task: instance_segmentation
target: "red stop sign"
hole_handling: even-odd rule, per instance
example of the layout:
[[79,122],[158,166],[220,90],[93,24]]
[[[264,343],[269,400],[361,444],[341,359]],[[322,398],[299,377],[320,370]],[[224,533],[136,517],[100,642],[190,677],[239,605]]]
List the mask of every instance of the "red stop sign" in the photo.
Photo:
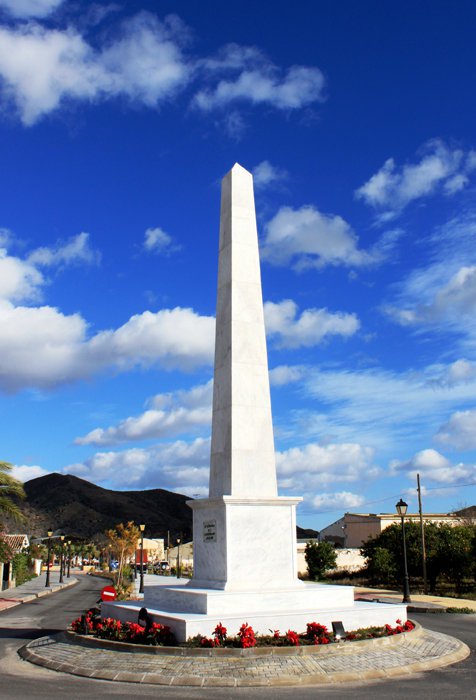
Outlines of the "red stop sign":
[[104,601],[111,601],[116,599],[117,595],[116,589],[112,586],[106,586],[102,589],[101,594],[101,600]]

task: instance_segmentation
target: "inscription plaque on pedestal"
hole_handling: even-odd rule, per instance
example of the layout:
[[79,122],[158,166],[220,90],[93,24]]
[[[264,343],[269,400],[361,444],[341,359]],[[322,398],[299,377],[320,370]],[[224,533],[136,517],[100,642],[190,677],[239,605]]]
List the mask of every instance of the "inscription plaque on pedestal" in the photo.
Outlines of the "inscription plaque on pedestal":
[[203,522],[203,542],[212,542],[216,541],[216,520],[208,520]]

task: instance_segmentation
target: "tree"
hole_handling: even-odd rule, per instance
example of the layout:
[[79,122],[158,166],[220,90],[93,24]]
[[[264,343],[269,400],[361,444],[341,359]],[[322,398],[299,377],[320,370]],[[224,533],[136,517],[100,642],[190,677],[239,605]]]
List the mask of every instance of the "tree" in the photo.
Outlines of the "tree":
[[336,559],[337,555],[333,544],[325,541],[320,543],[312,542],[307,542],[305,550],[305,559],[307,564],[309,577],[312,580],[318,580],[323,578],[327,570],[337,568]]
[[106,537],[111,546],[112,553],[118,558],[119,567],[118,565],[116,584],[118,588],[122,587],[124,571],[124,567],[127,561],[135,552],[140,535],[140,530],[131,520],[126,524],[118,524],[115,529],[110,529],[105,532]]
[[13,499],[20,499],[25,498],[25,494],[22,483],[9,474],[13,466],[9,462],[0,461],[0,517],[3,515],[11,517],[20,522],[26,520],[18,505]]
[[[424,524],[428,581],[431,592],[435,591],[438,579],[446,579],[455,584],[458,591],[464,578],[468,578],[475,574],[476,528],[473,526],[451,526],[445,523],[428,522]],[[402,583],[403,575],[402,531],[400,524],[393,524],[381,532],[377,537],[368,539],[361,548],[361,553],[367,560],[367,572],[372,580],[391,585]],[[419,524],[410,522],[405,524],[408,570],[410,578],[420,578],[422,573],[421,533]]]

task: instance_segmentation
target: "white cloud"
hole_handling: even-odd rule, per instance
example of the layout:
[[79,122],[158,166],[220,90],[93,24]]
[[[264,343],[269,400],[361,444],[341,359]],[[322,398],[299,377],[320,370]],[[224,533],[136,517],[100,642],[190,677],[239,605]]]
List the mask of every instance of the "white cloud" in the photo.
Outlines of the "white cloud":
[[297,304],[291,300],[284,300],[278,303],[268,302],[264,304],[265,321],[267,333],[269,337],[277,336],[279,347],[293,348],[314,346],[320,343],[327,337],[333,335],[350,336],[356,333],[360,324],[355,314],[337,313],[331,313],[324,309],[308,309],[303,311],[301,315],[297,318]]
[[172,237],[159,227],[149,228],[145,231],[143,247],[144,246],[145,251],[157,254],[167,254],[175,251],[179,249],[179,247],[173,244],[173,240]]
[[[415,304],[412,308],[403,308],[387,307],[386,311],[398,322],[403,325],[424,324],[434,324],[443,321],[450,326],[458,326],[473,318],[476,311],[476,265],[464,266],[457,270],[450,278],[438,287],[435,285],[431,290],[432,296],[424,303]],[[443,268],[440,273],[444,274]]]
[[63,30],[50,30],[34,22],[14,28],[0,27],[0,72],[5,96],[15,104],[24,125],[31,125],[43,116],[56,109],[66,100],[81,100],[92,101],[122,96],[150,107],[157,107],[187,83],[190,77],[190,67],[185,63],[180,46],[183,30],[177,18],[161,23],[153,15],[144,12],[130,19],[123,25],[120,36],[97,52],[73,27]]
[[456,484],[474,480],[476,477],[476,465],[452,464],[449,460],[436,450],[430,449],[425,449],[418,452],[408,461],[399,461],[395,460],[390,463],[390,467],[391,473],[396,474],[406,473],[410,478],[415,479],[418,473],[427,480],[443,484]]
[[11,471],[11,476],[16,479],[24,483],[25,482],[45,475],[49,472],[40,466],[16,465],[14,465]]
[[[190,58],[185,56],[183,48],[190,38],[190,32],[177,16],[171,15],[160,21],[151,13],[144,11],[128,19],[98,48],[71,24],[66,28],[51,29],[34,20],[11,27],[0,27],[0,79],[7,106],[13,105],[25,126],[29,126],[68,102],[93,102],[121,98],[156,109],[185,89],[193,80],[197,83],[193,104],[207,113],[216,108],[227,108],[226,129],[236,135],[243,127],[242,116],[229,110],[231,103],[244,103],[271,106],[280,110],[295,110],[324,100],[324,77],[317,67],[291,66],[286,72],[275,66],[256,47],[225,46],[216,57]],[[19,17],[42,17],[60,3],[54,0],[18,0],[19,4],[13,4],[13,0],[1,0]]]
[[65,1],[63,0],[0,0],[0,7],[6,10],[11,16],[22,19],[31,18],[42,18],[47,16],[51,13]]
[[258,50],[252,47],[241,47],[234,44],[223,48],[217,58],[204,60],[201,65],[210,74],[225,73],[230,76],[222,78],[216,86],[201,90],[195,95],[194,103],[200,110],[207,111],[216,108],[228,107],[232,102],[249,102],[253,104],[267,104],[277,109],[288,110],[299,109],[312,103],[325,101],[324,90],[325,80],[321,71],[317,67],[292,66],[285,73],[274,65]]
[[469,209],[439,227],[425,240],[429,262],[426,267],[413,269],[410,274],[392,289],[393,298],[382,306],[382,310],[400,325],[412,326],[419,332],[424,329],[446,333],[457,333],[456,339],[452,337],[452,343],[458,342],[460,346],[459,351],[465,354],[473,352],[476,340],[476,328],[472,322],[476,299],[476,213]]
[[[81,233],[65,243],[59,243],[54,247],[44,247],[33,250],[25,260],[9,255],[5,248],[0,248],[0,300],[7,300],[13,302],[41,300],[42,288],[47,281],[39,268],[43,267],[64,266],[80,263],[91,264],[98,262],[100,258],[100,254],[89,246],[89,234]],[[4,245],[10,244],[13,238],[9,231],[5,231],[2,237]]]
[[436,381],[443,386],[449,386],[451,387],[463,383],[471,382],[476,379],[476,364],[470,362],[465,359],[459,359],[447,366],[443,371]]
[[209,439],[198,438],[190,443],[180,441],[152,446],[144,449],[134,448],[118,452],[99,452],[83,462],[69,465],[62,472],[76,475],[107,487],[116,489],[127,488],[150,488],[152,484],[160,484],[161,488],[183,493],[192,496],[196,494],[205,495],[208,491],[210,444]]
[[11,242],[12,238],[12,234],[10,230],[6,228],[0,228],[0,248],[8,248]]
[[76,439],[74,444],[85,445],[113,445],[123,442],[136,441],[153,438],[170,437],[196,430],[211,425],[212,379],[207,384],[198,386],[186,391],[182,390],[171,394],[159,394],[150,401],[153,407],[136,417],[130,417],[122,421],[118,425],[104,429],[99,427],[91,431],[85,436]]
[[476,381],[460,382],[452,385],[444,384],[438,379],[446,373],[440,364],[437,369],[433,366],[417,371],[396,372],[379,369],[368,369],[359,371],[332,369],[318,371],[308,367],[305,380],[301,385],[315,402],[313,408],[294,412],[294,432],[323,441],[354,441],[368,445],[379,450],[379,454],[394,457],[400,453],[404,446],[408,450],[416,449],[425,435],[429,441],[439,427],[446,419],[449,411],[458,409],[463,405],[475,401]]
[[310,204],[297,209],[285,206],[280,208],[272,220],[268,222],[262,248],[262,258],[275,265],[287,266],[291,264],[298,270],[313,267],[320,268],[326,265],[336,265],[359,266],[374,262],[373,255],[358,248],[358,238],[348,223],[338,215],[323,214]]
[[40,289],[45,282],[43,275],[34,265],[15,257],[9,256],[5,249],[0,248],[0,300],[11,300],[15,302],[25,300],[33,300],[39,298],[40,294]]
[[89,233],[83,232],[64,243],[59,243],[54,247],[41,247],[35,250],[29,255],[27,259],[30,264],[37,266],[57,266],[80,263],[93,264],[98,263],[100,259],[100,253],[91,248],[89,241]]
[[294,447],[276,454],[278,478],[281,487],[295,491],[308,492],[316,491],[320,487],[327,484],[334,484],[338,482],[353,482],[365,479],[375,478],[379,473],[379,469],[372,463],[374,456],[374,450],[356,443],[347,443],[322,445],[310,443],[302,447]]
[[34,308],[14,307],[10,302],[1,302],[0,307],[0,388],[7,391],[14,391],[28,387],[47,389],[89,377],[106,369],[125,371],[135,367],[147,367],[157,365],[167,369],[189,370],[198,366],[211,364],[213,357],[215,320],[211,317],[200,316],[191,309],[182,308],[164,309],[154,313],[148,311],[131,317],[124,325],[115,330],[102,331],[91,337],[87,338],[87,323],[79,314],[65,315],[53,307],[46,306]]
[[316,511],[337,511],[346,510],[350,508],[354,509],[362,505],[364,499],[360,495],[345,491],[330,493],[322,493],[312,499],[311,504]]
[[421,149],[422,155],[418,163],[397,167],[393,158],[387,159],[382,168],[354,193],[357,197],[380,212],[381,219],[385,221],[396,215],[412,201],[434,194],[440,188],[444,194],[451,195],[465,187],[469,181],[468,176],[474,169],[474,151],[465,152],[461,149],[451,148],[438,138],[429,142]]
[[266,188],[269,185],[287,179],[288,174],[285,170],[271,164],[268,160],[263,160],[252,170],[254,186],[257,190]]
[[462,451],[476,449],[476,410],[468,410],[464,411],[458,411],[452,414],[448,422],[441,426],[434,439],[442,445],[448,445]]
[[269,376],[271,385],[277,387],[300,381],[305,374],[305,368],[297,365],[293,366],[281,365],[269,370]]

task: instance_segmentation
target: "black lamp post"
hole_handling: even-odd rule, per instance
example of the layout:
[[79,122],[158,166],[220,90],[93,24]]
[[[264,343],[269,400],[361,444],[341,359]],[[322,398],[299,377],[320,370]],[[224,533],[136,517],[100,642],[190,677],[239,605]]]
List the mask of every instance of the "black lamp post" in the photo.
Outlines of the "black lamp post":
[[139,593],[144,593],[144,583],[143,560],[143,544],[144,536],[145,524],[140,524],[139,527],[141,533],[140,552],[140,582]]
[[403,595],[402,603],[411,603],[408,572],[407,561],[406,543],[404,518],[407,512],[408,504],[403,501],[403,499],[401,499],[396,505],[396,509],[401,519],[402,532],[403,554],[404,572]]
[[61,533],[60,538],[60,572],[59,583],[63,583],[63,567],[64,547],[64,543],[65,535]]
[[181,541],[179,537],[177,540],[177,553],[176,572],[176,577],[179,578],[181,577],[180,566],[180,543]]
[[47,533],[48,537],[47,544],[47,570],[45,587],[49,587],[50,583],[50,566],[51,544],[51,538],[53,534],[53,530],[49,529]]
[[68,552],[67,557],[68,555],[67,574],[67,578],[70,578],[71,557],[71,540],[68,540],[67,542],[68,548]]

